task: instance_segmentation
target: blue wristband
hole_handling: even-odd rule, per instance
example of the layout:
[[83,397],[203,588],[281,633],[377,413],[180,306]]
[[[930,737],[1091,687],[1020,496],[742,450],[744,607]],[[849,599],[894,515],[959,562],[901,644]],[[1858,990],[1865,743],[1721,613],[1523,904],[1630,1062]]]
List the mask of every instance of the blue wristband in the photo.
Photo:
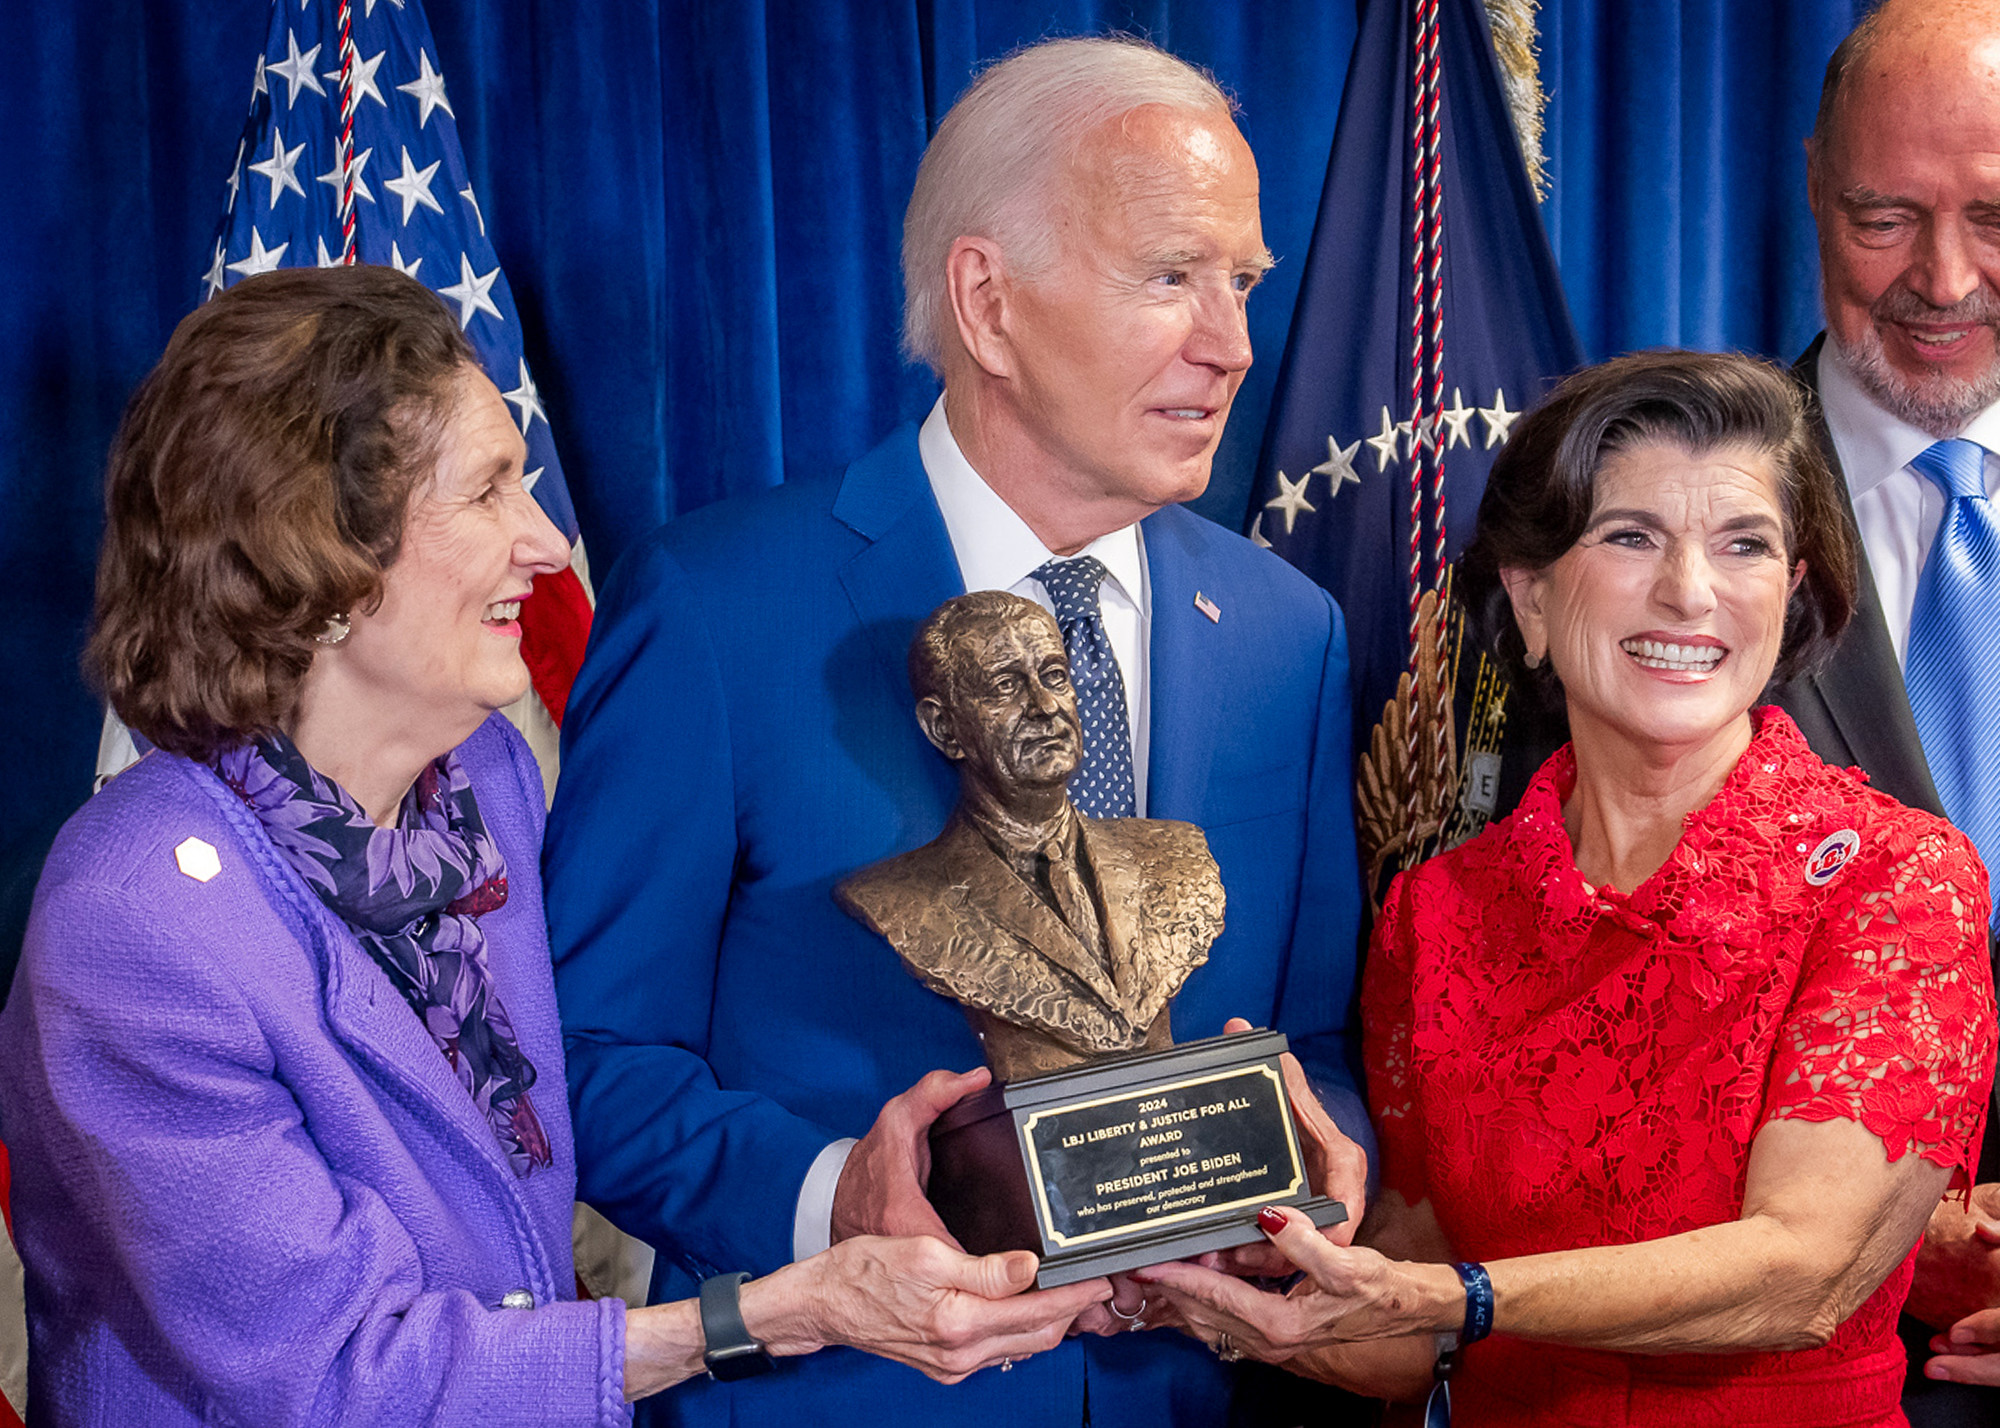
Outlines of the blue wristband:
[[1483,1265],[1476,1262],[1459,1262],[1452,1265],[1465,1287],[1466,1305],[1463,1325],[1459,1335],[1458,1347],[1462,1349],[1488,1336],[1492,1332],[1494,1312],[1494,1297],[1489,1274]]

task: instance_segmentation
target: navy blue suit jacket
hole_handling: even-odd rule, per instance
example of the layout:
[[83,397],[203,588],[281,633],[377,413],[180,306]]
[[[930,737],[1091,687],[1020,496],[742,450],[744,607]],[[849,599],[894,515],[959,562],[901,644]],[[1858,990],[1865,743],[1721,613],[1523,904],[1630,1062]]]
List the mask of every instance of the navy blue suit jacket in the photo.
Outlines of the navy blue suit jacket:
[[[915,725],[904,657],[917,622],[964,585],[908,427],[827,483],[796,483],[697,512],[668,526],[626,555],[608,583],[565,724],[562,774],[544,861],[583,1199],[661,1251],[655,1294],[685,1296],[698,1276],[721,1270],[769,1271],[789,1260],[796,1202],[807,1167],[832,1138],[865,1134],[882,1104],[933,1068],[978,1066],[981,1052],[958,1006],[920,986],[885,942],[836,907],[830,889],[845,873],[933,839],[957,799],[957,776]],[[1148,814],[1204,828],[1226,884],[1226,930],[1175,1001],[1174,1032],[1182,1040],[1218,1033],[1231,1015],[1283,1029],[1315,1078],[1351,1087],[1359,888],[1351,825],[1347,664],[1343,620],[1330,598],[1279,559],[1184,509],[1166,508],[1142,524],[1152,601]],[[1095,1428],[1219,1423],[1226,1416],[1231,1376],[1205,1349],[1174,1333],[1082,1340],[948,1389],[889,1362],[837,1349],[737,1386],[689,1384],[656,1399],[655,1416],[687,1423],[1079,1425],[1086,1394]],[[1197,591],[1221,609],[1216,622],[1195,607]]]

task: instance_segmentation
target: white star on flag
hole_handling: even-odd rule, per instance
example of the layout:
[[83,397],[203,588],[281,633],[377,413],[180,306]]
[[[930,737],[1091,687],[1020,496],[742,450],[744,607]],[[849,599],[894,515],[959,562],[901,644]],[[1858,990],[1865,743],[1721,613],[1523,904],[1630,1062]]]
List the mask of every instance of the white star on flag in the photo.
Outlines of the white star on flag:
[[1359,484],[1359,477],[1353,466],[1353,461],[1362,443],[1358,440],[1345,448],[1340,448],[1334,438],[1328,436],[1328,460],[1310,469],[1313,474],[1326,476],[1330,484],[1330,495],[1337,496],[1342,486],[1347,483]]
[[410,94],[419,102],[421,109],[418,124],[419,130],[426,126],[435,108],[442,108],[447,115],[455,119],[455,113],[446,97],[442,76],[433,70],[427,52],[420,51],[420,76],[415,80],[396,87],[398,91]]
[[330,253],[326,246],[324,235],[317,235],[316,240],[317,249],[316,266],[323,269],[341,266],[339,255]]
[[1521,413],[1507,410],[1503,390],[1497,389],[1493,407],[1479,409],[1479,414],[1486,426],[1485,448],[1490,449],[1508,438],[1513,423]]
[[533,470],[525,473],[523,479],[523,491],[531,494],[535,485],[544,473],[545,467],[539,466]]
[[421,255],[411,259],[406,263],[402,257],[398,243],[392,241],[390,258],[392,265],[407,276],[414,279],[418,277],[418,270],[424,260]]
[[1271,542],[1263,535],[1262,528],[1263,512],[1260,510],[1255,517],[1249,533],[1249,538],[1256,547],[1263,549],[1271,549]]
[[1366,438],[1366,442],[1376,453],[1378,464],[1378,474],[1398,459],[1397,446],[1401,430],[1391,417],[1386,405],[1381,408],[1382,429],[1378,435]]
[[[371,147],[356,155],[354,162],[354,193],[357,200],[375,203],[375,198],[365,182],[364,170],[373,151]],[[337,159],[335,167],[324,174],[318,176],[317,181],[327,184],[335,190],[337,204],[344,178]]]
[[459,191],[459,196],[471,206],[478,224],[479,232],[482,237],[486,236],[483,215],[476,196],[472,188],[469,186]]
[[525,437],[533,419],[539,417],[546,422],[546,414],[524,359],[519,362],[520,383],[515,389],[502,393],[504,399],[520,408],[520,430]]
[[274,249],[266,249],[260,231],[253,228],[251,234],[251,250],[245,258],[227,265],[228,269],[246,277],[277,270],[290,242],[281,243]]
[[1459,388],[1454,387],[1453,405],[1438,414],[1449,430],[1444,449],[1449,450],[1452,446],[1463,445],[1470,449],[1470,439],[1467,428],[1475,409],[1464,406]]
[[294,107],[301,89],[305,88],[323,96],[326,92],[313,71],[313,66],[322,47],[319,43],[303,53],[299,50],[295,32],[288,32],[288,59],[265,66],[268,73],[275,74],[286,81],[289,87],[287,109]]
[[204,276],[205,297],[211,297],[225,286],[224,245],[222,240],[218,237],[210,266]]
[[467,328],[474,313],[480,311],[487,313],[497,321],[505,320],[490,295],[490,291],[498,277],[500,270],[497,266],[482,277],[475,274],[468,257],[461,253],[461,277],[458,283],[438,289],[439,295],[461,304],[461,329]]
[[226,211],[232,212],[237,199],[242,179],[242,166],[248,139],[239,139],[238,149],[234,158],[228,183],[229,197]]
[[273,209],[285,191],[290,190],[304,196],[304,191],[294,172],[295,166],[306,145],[302,143],[287,150],[284,145],[281,129],[274,122],[272,130],[273,148],[269,158],[249,166],[250,171],[266,178],[271,186],[270,205]]
[[1280,510],[1285,519],[1285,532],[1288,536],[1292,534],[1299,511],[1316,512],[1316,508],[1306,498],[1306,492],[1312,473],[1308,472],[1293,483],[1281,470],[1276,475],[1281,494],[1265,502],[1266,507]]
[[[386,54],[386,49],[379,52],[371,59],[360,59],[357,52],[357,60],[355,68],[355,88],[358,104],[361,99],[371,98],[386,109],[387,103],[376,82],[375,76]],[[340,70],[324,73],[324,78],[338,85],[341,80]]]
[[421,170],[416,169],[405,145],[401,150],[402,173],[398,177],[384,180],[384,187],[401,198],[403,204],[401,222],[407,225],[415,209],[420,205],[440,214],[444,211],[430,191],[430,185],[442,161],[437,159]]

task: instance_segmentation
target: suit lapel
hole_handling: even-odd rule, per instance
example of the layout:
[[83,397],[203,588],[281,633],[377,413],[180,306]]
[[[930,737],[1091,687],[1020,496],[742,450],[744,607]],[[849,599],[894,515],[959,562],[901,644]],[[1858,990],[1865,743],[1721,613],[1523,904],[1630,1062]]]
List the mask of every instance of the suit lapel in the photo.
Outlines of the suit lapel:
[[1222,623],[1210,621],[1193,604],[1198,591],[1227,604],[1215,591],[1200,591],[1202,530],[1200,519],[1176,507],[1166,507],[1142,523],[1151,608],[1150,653],[1150,710],[1146,816],[1204,823],[1202,797],[1206,789],[1220,729],[1221,703],[1203,694],[1227,675],[1217,672],[1229,649]]
[[897,690],[907,686],[907,647],[918,623],[943,601],[964,592],[963,580],[947,532],[922,469],[914,427],[906,427],[848,467],[831,514],[868,543],[841,568],[839,576],[859,622]]
[[1122,1015],[1123,1003],[1114,984],[1090,949],[1086,949],[1064,921],[1046,905],[970,826],[955,818],[947,835],[947,866],[952,882],[965,888],[967,903],[990,916],[997,925],[1018,938],[1051,963],[1082,982],[1116,1015]]
[[1813,395],[1810,413],[1814,436],[1833,470],[1858,562],[1857,609],[1831,661],[1805,682],[1818,695],[1856,765],[1868,771],[1872,783],[1899,800],[1942,816],[1943,810],[1931,778],[1865,550],[1860,540],[1847,483],[1818,401],[1817,368],[1824,341],[1823,333],[1794,367],[1795,374]]

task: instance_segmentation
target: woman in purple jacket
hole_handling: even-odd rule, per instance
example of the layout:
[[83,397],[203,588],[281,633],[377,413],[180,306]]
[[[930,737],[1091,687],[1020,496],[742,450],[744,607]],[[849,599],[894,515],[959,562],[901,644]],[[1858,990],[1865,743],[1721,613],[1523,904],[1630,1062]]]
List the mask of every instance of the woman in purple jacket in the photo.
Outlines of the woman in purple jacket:
[[630,1400],[710,1369],[846,1342],[951,1379],[1052,1345],[1104,1283],[1028,1295],[1032,1255],[969,1258],[934,1240],[854,1239],[755,1282],[710,1281],[710,1345],[694,1301],[629,1310],[617,1301],[575,1302],[570,1236],[574,1165],[537,867],[544,804],[537,766],[499,711],[528,689],[517,614],[535,576],[562,568],[569,549],[525,489],[521,433],[437,298],[391,268],[288,270],[245,280],[186,319],[129,408],[110,462],[107,528],[89,662],[120,716],[155,748],[72,818],[47,862],[0,1036],[0,1131],[14,1154],[16,1231],[27,1274],[33,1416],[53,1424],[586,1424],[625,1422]]

